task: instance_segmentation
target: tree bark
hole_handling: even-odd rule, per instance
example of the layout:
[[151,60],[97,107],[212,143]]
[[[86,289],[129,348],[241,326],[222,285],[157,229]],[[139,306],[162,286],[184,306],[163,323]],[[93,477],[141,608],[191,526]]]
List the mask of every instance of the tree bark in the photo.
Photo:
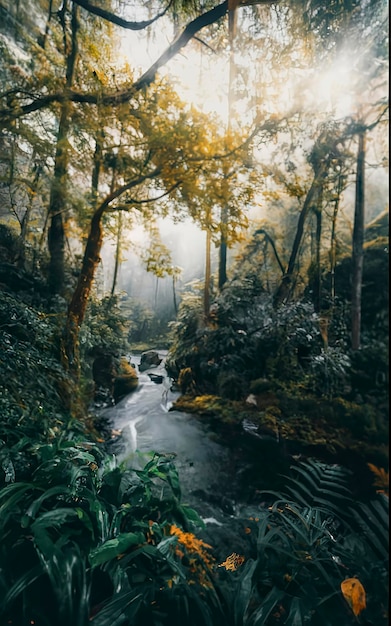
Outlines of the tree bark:
[[327,160],[323,160],[315,171],[313,181],[305,200],[301,211],[299,217],[295,236],[290,257],[286,271],[276,292],[274,298],[274,305],[276,308],[288,300],[293,282],[297,259],[304,232],[304,226],[310,211],[317,204],[322,187],[324,178],[327,172],[328,164]]
[[[227,251],[228,247],[227,238],[228,216],[228,211],[227,206],[223,206],[221,211],[220,228],[221,235],[220,236],[219,261],[218,280],[218,287],[220,292],[227,280]],[[225,198],[223,198],[223,202],[225,202]]]
[[333,211],[332,222],[331,234],[330,253],[330,261],[331,291],[330,295],[331,299],[332,307],[334,307],[335,297],[335,271],[336,263],[337,241],[336,235],[337,227],[337,218],[339,209],[340,199],[342,187],[342,175],[340,174],[338,178],[337,189],[337,194],[335,200]]
[[361,303],[362,283],[364,252],[363,247],[364,241],[365,201],[365,170],[366,136],[364,130],[359,133],[358,138],[359,143],[358,147],[357,162],[355,205],[352,251],[352,286],[351,319],[351,345],[353,350],[359,350],[361,341]]
[[122,221],[122,214],[123,213],[119,212],[118,217],[117,230],[116,247],[115,256],[115,260],[112,284],[111,293],[112,298],[115,293],[117,281],[120,262],[121,250],[121,243]]
[[65,234],[63,216],[66,209],[66,192],[67,160],[68,154],[67,139],[69,127],[69,107],[65,104],[62,105],[57,139],[53,179],[50,190],[49,211],[48,247],[50,259],[49,263],[48,282],[49,288],[51,293],[62,293],[65,280]]
[[100,260],[100,255],[103,239],[102,217],[110,204],[124,193],[142,183],[147,179],[156,177],[160,172],[158,168],[148,174],[143,175],[112,191],[96,209],[92,218],[89,233],[83,258],[82,265],[77,284],[68,307],[67,316],[62,338],[61,354],[64,366],[73,376],[77,380],[80,374],[79,339],[80,328],[85,316],[86,309],[96,270]]
[[87,305],[93,282],[95,272],[100,260],[100,255],[103,239],[103,231],[101,221],[102,216],[108,205],[103,203],[96,211],[92,219],[89,234],[83,259],[82,267],[77,284],[68,307],[68,311],[66,323],[63,335],[62,348],[62,354],[63,362],[67,370],[71,372],[76,380],[80,373],[79,348],[79,337],[80,327],[84,319]]
[[[48,233],[48,248],[50,257],[48,279],[50,293],[63,293],[65,278],[65,241],[64,216],[67,204],[66,196],[68,161],[68,136],[70,125],[71,103],[66,99],[62,102],[57,139],[53,179],[51,187],[48,213],[50,222]],[[64,38],[65,52],[67,56],[66,83],[66,89],[70,89],[74,80],[77,57],[77,36],[79,26],[77,16],[78,7],[74,4],[72,8],[71,27],[72,32],[70,50],[68,48],[66,33],[64,22]]]
[[207,229],[206,234],[206,241],[205,264],[205,271],[204,294],[203,300],[204,316],[205,320],[207,320],[209,314],[210,304],[210,292],[211,270],[211,234],[209,229]]
[[322,215],[321,208],[317,207],[314,211],[316,222],[315,245],[314,279],[314,308],[317,313],[319,313],[321,309],[321,245],[322,223]]

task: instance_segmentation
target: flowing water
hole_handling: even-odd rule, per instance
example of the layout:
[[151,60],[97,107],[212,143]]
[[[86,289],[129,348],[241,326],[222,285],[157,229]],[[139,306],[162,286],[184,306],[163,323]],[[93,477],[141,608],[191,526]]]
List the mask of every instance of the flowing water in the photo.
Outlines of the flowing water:
[[[138,387],[115,406],[104,410],[103,415],[113,427],[113,450],[128,467],[141,468],[150,458],[151,452],[174,454],[175,464],[178,471],[182,493],[182,502],[195,508],[205,523],[205,527],[199,535],[214,547],[215,555],[223,559],[233,551],[249,557],[254,549],[252,535],[246,534],[249,519],[257,518],[265,508],[257,488],[260,475],[264,483],[261,488],[271,488],[270,480],[276,475],[276,462],[279,456],[276,446],[269,442],[260,450],[258,440],[249,435],[248,427],[228,438],[216,433],[206,421],[191,414],[170,410],[179,393],[171,391],[163,360],[159,367],[142,372],[137,369],[141,358],[134,356],[130,359],[138,371],[139,381]],[[162,384],[155,384],[148,374],[162,377]],[[166,353],[158,352],[163,358]]]
[[[179,475],[183,496],[183,501],[199,508],[201,503],[205,511],[216,507],[224,513],[233,514],[235,509],[234,494],[237,490],[237,461],[234,450],[218,442],[216,436],[207,425],[193,415],[171,410],[172,404],[180,393],[171,391],[170,386],[171,382],[166,373],[163,360],[161,364],[144,372],[138,372],[139,384],[135,391],[128,395],[113,407],[106,409],[101,413],[112,423],[114,435],[120,434],[118,458],[133,467],[143,465],[149,458],[149,452],[168,453],[175,455],[174,461]],[[158,384],[149,377],[149,373],[163,376],[163,383]],[[140,357],[132,356],[130,361],[138,368]]]

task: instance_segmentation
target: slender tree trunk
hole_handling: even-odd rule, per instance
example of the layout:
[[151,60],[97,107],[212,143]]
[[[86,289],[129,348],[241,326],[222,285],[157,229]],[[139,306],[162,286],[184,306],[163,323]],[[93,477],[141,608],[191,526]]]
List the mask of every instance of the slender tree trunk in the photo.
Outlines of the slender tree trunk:
[[155,311],[157,310],[158,304],[158,296],[159,282],[159,278],[160,277],[156,276],[156,283],[155,290],[154,301]]
[[[218,286],[220,292],[227,280],[228,227],[229,203],[229,188],[226,167],[224,167],[223,196],[223,205],[221,211],[220,238],[219,259]],[[229,66],[228,91],[227,131],[229,136],[232,120],[234,95],[233,88],[235,73],[234,48],[234,40],[236,28],[236,2],[233,0],[228,3],[229,11],[229,31],[230,43]]]
[[45,50],[47,38],[49,33],[51,19],[53,14],[53,0],[49,0],[48,12],[48,16],[47,16],[44,34],[42,35],[40,40],[38,42],[42,47]]
[[206,232],[206,242],[205,265],[205,273],[204,294],[203,301],[204,313],[204,317],[206,321],[209,315],[210,303],[210,292],[211,270],[211,234],[209,228]]
[[118,215],[117,230],[116,246],[115,257],[115,261],[113,277],[111,292],[111,296],[113,297],[115,293],[116,285],[117,281],[120,262],[121,252],[121,244],[122,222],[122,214],[120,211]]
[[331,230],[330,258],[330,265],[331,287],[330,285],[331,293],[330,292],[331,298],[332,306],[334,306],[335,298],[335,278],[336,256],[336,233],[337,219],[339,208],[340,198],[342,186],[342,178],[341,173],[338,178],[337,190],[337,194],[335,200],[333,211]]
[[[224,206],[221,211],[220,226],[220,239],[219,258],[218,281],[218,285],[220,291],[222,289],[227,280],[227,253],[228,245],[227,238],[228,216],[228,207]],[[223,201],[225,202],[225,197]]]
[[364,251],[363,249],[364,237],[365,205],[365,168],[366,140],[365,131],[360,131],[358,138],[359,143],[358,148],[357,163],[354,224],[352,248],[352,293],[351,316],[351,342],[353,350],[359,350],[361,341],[360,335],[361,331],[361,300]]
[[178,311],[177,299],[176,292],[176,277],[175,273],[173,273],[172,278],[173,296],[173,300],[175,315],[177,315]]
[[274,299],[274,306],[277,307],[284,303],[288,300],[293,282],[297,259],[303,236],[305,223],[309,213],[313,207],[316,207],[322,187],[323,181],[327,171],[327,163],[325,159],[319,166],[314,174],[314,178],[300,213],[295,236],[287,269],[275,294]]
[[277,263],[280,269],[282,274],[284,275],[285,271],[285,269],[282,262],[280,258],[274,241],[272,237],[262,228],[255,231],[254,235],[261,234],[263,234],[265,239],[266,243],[270,245],[272,249]]
[[42,171],[41,165],[38,165],[36,169],[35,175],[30,188],[30,195],[28,205],[25,213],[21,222],[21,230],[18,245],[18,249],[16,261],[18,267],[21,268],[26,269],[26,242],[29,229],[29,225],[32,208],[34,199]]
[[321,245],[322,223],[322,214],[321,209],[319,206],[314,212],[316,220],[315,243],[315,252],[314,275],[314,307],[315,311],[319,313],[321,309]]
[[65,233],[63,216],[66,208],[66,193],[67,159],[68,153],[67,140],[69,125],[69,107],[68,103],[64,103],[61,108],[61,113],[57,139],[54,169],[53,179],[50,192],[49,211],[48,248],[50,257],[48,282],[51,293],[62,293],[65,279]]

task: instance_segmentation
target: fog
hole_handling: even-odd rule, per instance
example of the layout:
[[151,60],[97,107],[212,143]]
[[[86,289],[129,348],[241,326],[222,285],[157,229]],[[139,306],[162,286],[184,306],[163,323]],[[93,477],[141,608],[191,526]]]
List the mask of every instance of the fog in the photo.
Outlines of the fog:
[[[142,253],[149,245],[149,236],[140,226],[133,229],[127,229],[123,237],[124,243],[121,253],[123,260],[120,267],[117,280],[116,293],[126,292],[130,297],[140,300],[153,310],[158,307],[165,311],[168,316],[174,317],[175,313],[172,276],[158,278],[153,274],[147,271],[141,257]],[[206,235],[190,219],[175,225],[170,219],[166,218],[157,222],[162,243],[171,251],[171,266],[178,268],[180,273],[175,282],[175,288],[178,304],[181,293],[187,284],[195,280],[203,280],[205,273],[205,255]],[[102,261],[98,279],[99,290],[105,295],[111,291],[113,278],[116,243],[112,240],[106,239],[101,254]],[[217,251],[214,247],[212,255],[212,272],[217,269]]]

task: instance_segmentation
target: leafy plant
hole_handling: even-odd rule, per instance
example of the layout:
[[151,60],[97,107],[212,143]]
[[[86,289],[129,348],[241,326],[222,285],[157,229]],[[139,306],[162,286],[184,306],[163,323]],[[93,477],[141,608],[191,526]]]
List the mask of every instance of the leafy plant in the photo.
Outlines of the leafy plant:
[[2,568],[0,578],[0,593],[3,600],[0,610],[1,623],[28,623],[84,626],[88,622],[102,626],[108,624],[172,624],[184,619],[185,623],[212,625],[222,622],[223,611],[219,596],[214,586],[208,547],[197,539],[191,532],[203,524],[196,512],[181,502],[181,494],[177,472],[170,456],[154,454],[142,470],[135,470],[123,468],[97,444],[74,432],[66,432],[49,443],[30,441],[30,452],[35,459],[31,480],[15,481],[10,471],[8,483],[0,492],[0,530],[3,538],[0,553]]
[[388,568],[387,528],[388,524],[388,500],[384,495],[377,496],[368,504],[354,502],[349,493],[349,475],[341,468],[311,461],[297,466],[293,475],[287,479],[287,496],[278,498],[263,513],[259,523],[256,558],[248,561],[239,576],[236,592],[233,596],[231,606],[237,625],[244,626],[302,625],[347,626],[358,623],[381,626],[387,624]]

